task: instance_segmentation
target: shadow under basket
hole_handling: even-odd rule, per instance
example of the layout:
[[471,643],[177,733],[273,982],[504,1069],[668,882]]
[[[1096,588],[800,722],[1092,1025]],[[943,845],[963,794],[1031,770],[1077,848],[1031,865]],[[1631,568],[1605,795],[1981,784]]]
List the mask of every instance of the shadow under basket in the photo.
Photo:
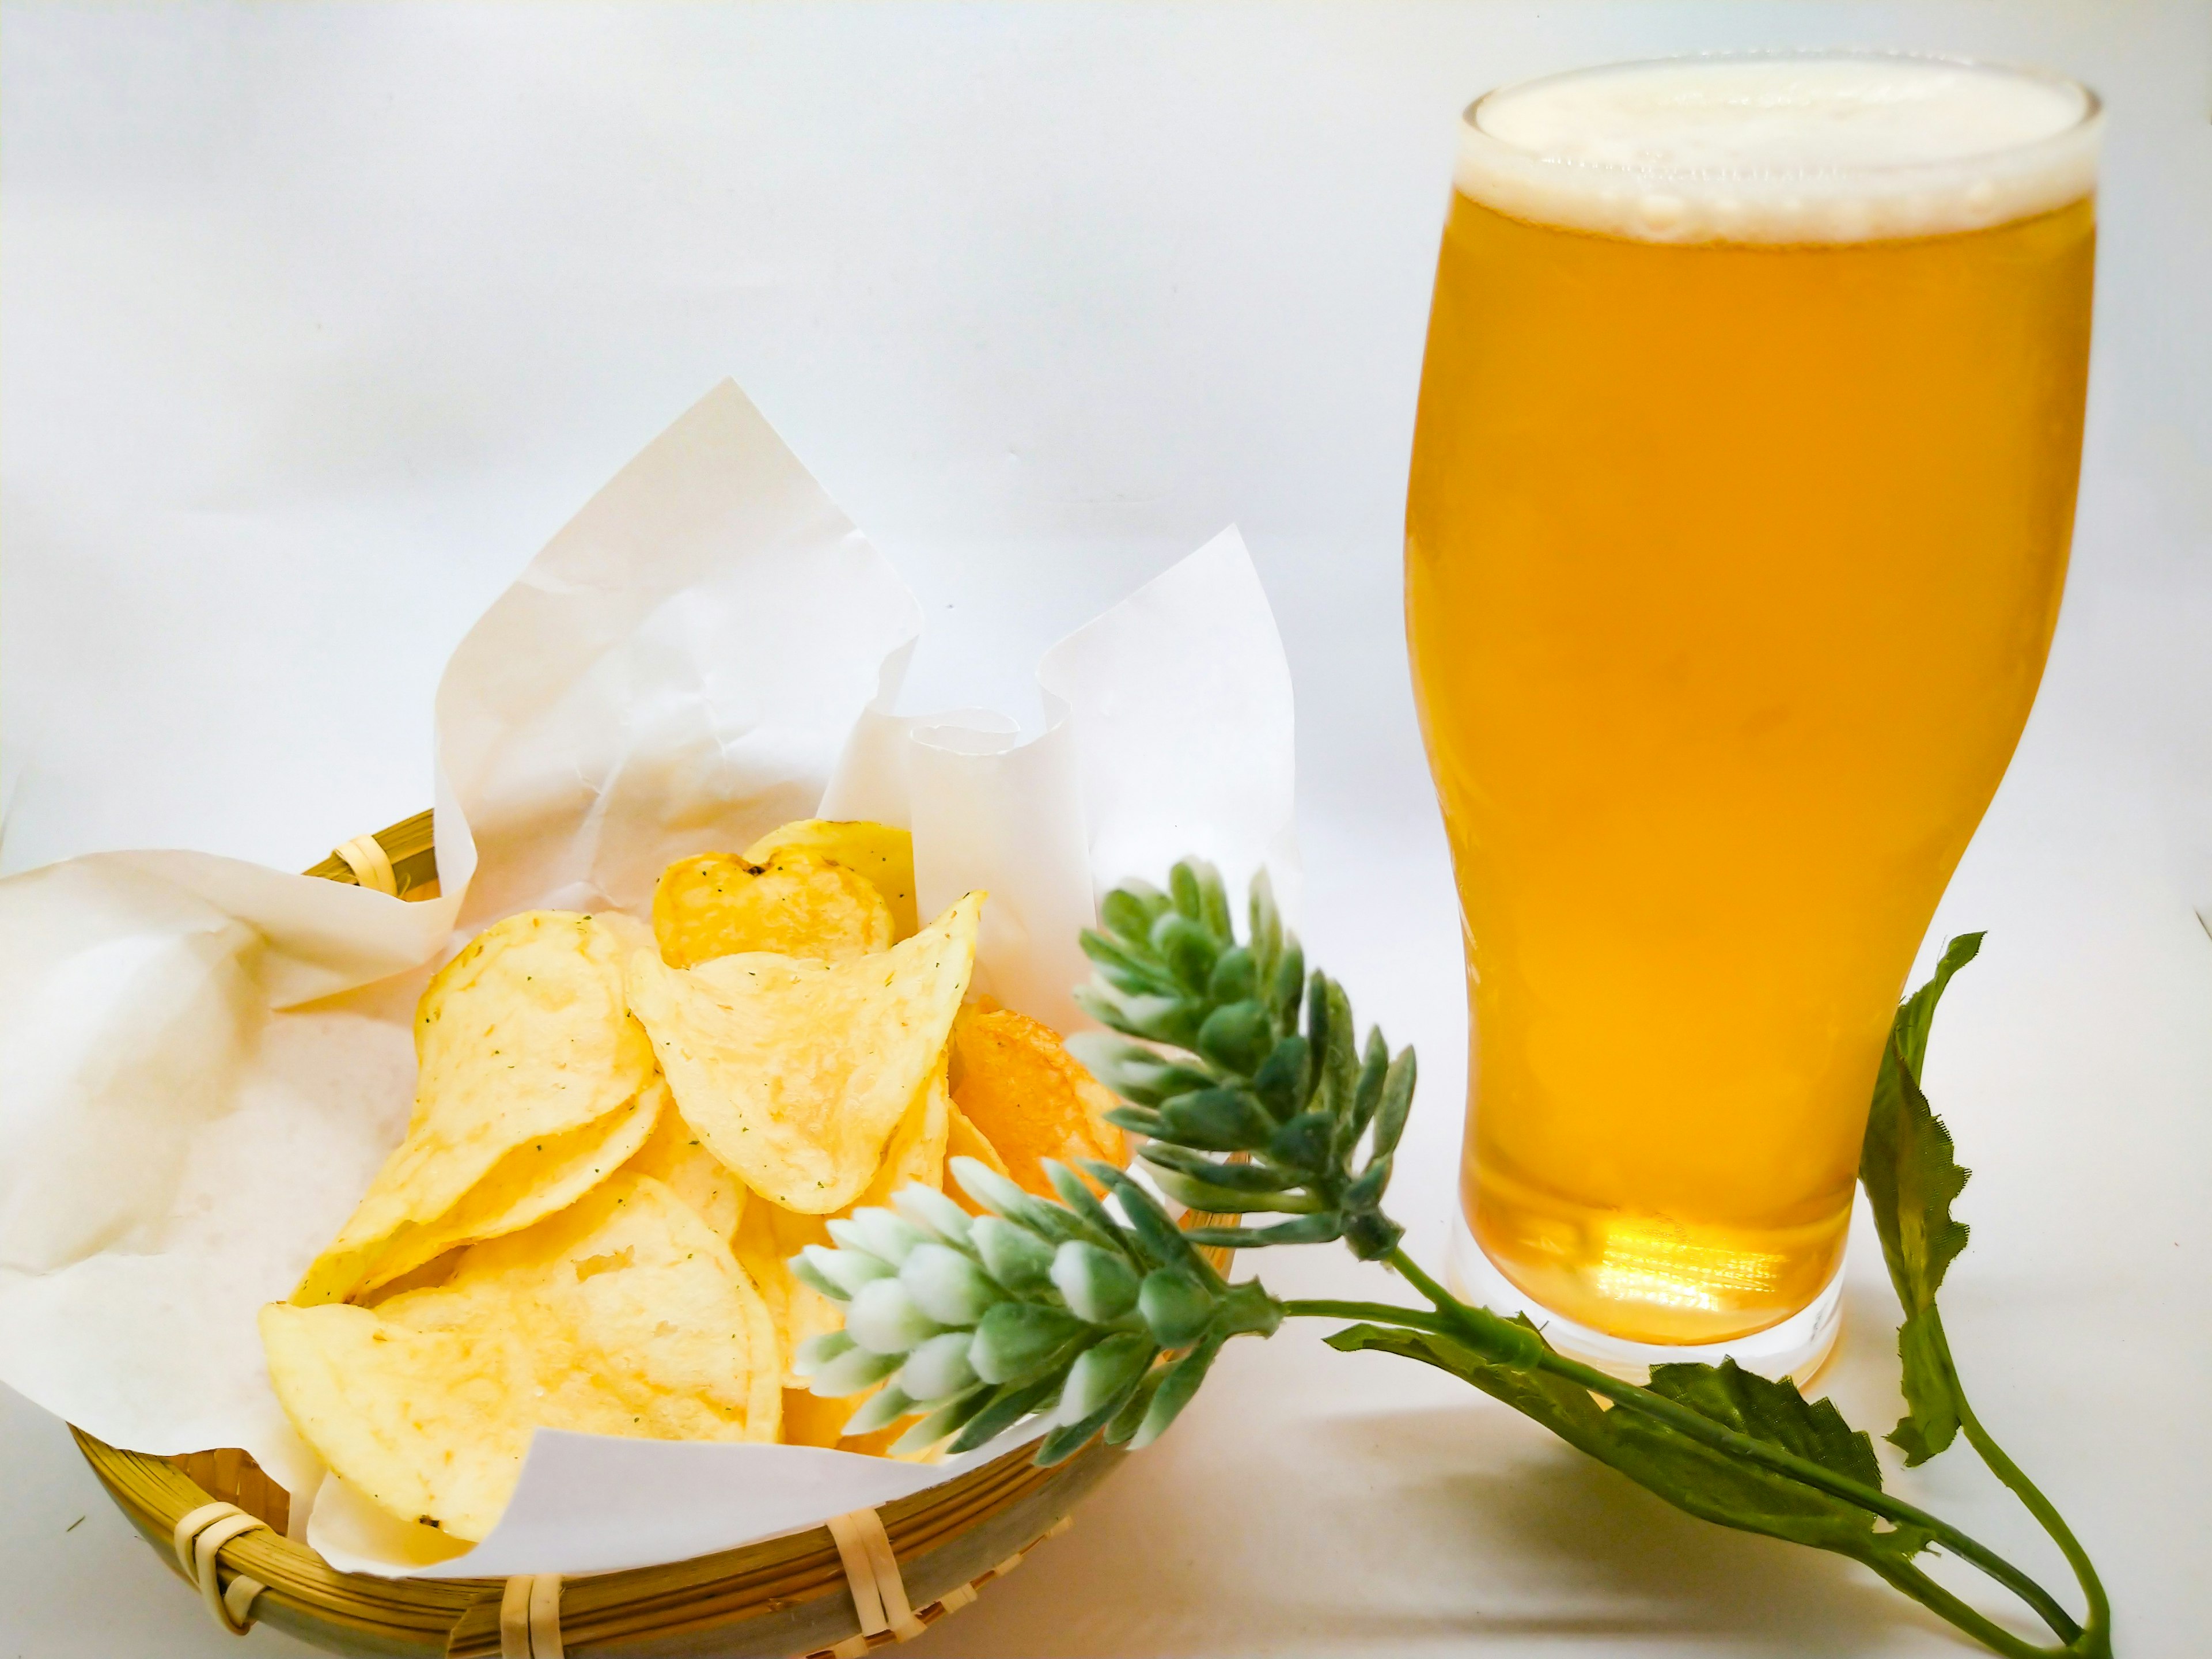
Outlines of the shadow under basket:
[[[1036,1544],[1067,1528],[1073,1504],[1117,1467],[1126,1453],[1097,1440],[1056,1468],[1036,1469],[1025,1446],[946,1484],[841,1521],[842,1536],[828,1525],[691,1560],[573,1579],[389,1579],[335,1571],[304,1544],[287,1538],[289,1497],[240,1450],[216,1449],[166,1458],[118,1449],[73,1428],[76,1442],[115,1504],[229,1629],[264,1621],[325,1651],[352,1655],[453,1656],[453,1659],[556,1659],[562,1654],[625,1659],[830,1656],[848,1659],[909,1636],[975,1600],[980,1586],[1013,1570]],[[423,900],[438,892],[430,812],[343,847],[307,874]]]

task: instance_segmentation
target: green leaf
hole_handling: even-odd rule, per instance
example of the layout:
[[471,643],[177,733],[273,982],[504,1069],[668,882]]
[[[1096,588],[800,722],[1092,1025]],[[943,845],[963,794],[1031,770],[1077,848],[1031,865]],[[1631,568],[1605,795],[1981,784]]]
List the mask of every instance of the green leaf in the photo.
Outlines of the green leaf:
[[1252,1091],[1276,1121],[1285,1121],[1301,1109],[1309,1090],[1310,1047],[1304,1036],[1295,1034],[1281,1037],[1252,1077]]
[[1907,1467],[1917,1467],[1949,1447],[1960,1428],[1956,1402],[1959,1384],[1936,1309],[1931,1306],[1909,1316],[1899,1332],[1898,1344],[1901,1366],[1901,1387],[1908,1410],[1886,1437],[1905,1453]]
[[1977,933],[1952,940],[1932,977],[1899,1006],[1879,1073],[1863,1147],[1860,1180],[1866,1191],[1889,1274],[1906,1317],[1898,1334],[1902,1389],[1908,1410],[1887,1437],[1905,1452],[1909,1465],[1922,1463],[1949,1447],[1958,1432],[1957,1381],[1936,1307],[1936,1297],[1949,1266],[1967,1244],[1970,1231],[1950,1212],[1970,1176],[1955,1160],[1951,1136],[1918,1085],[1937,1005],[1951,978],[1978,953],[1983,936]]
[[1235,935],[1231,908],[1223,881],[1217,869],[1210,862],[1192,860],[1201,902],[1199,919],[1224,946],[1234,943]]
[[1212,1088],[1180,1096],[1164,1103],[1159,1109],[1164,1139],[1190,1147],[1225,1152],[1255,1150],[1267,1144],[1277,1126],[1253,1096],[1237,1090]]
[[1371,1028],[1361,1064],[1352,1108],[1340,1133],[1339,1151],[1348,1152],[1357,1142],[1374,1116],[1380,1104],[1390,1058],[1388,1045],[1379,1027]]
[[1340,1217],[1334,1212],[1301,1216],[1295,1220],[1256,1229],[1229,1226],[1187,1229],[1187,1237],[1201,1247],[1220,1246],[1233,1249],[1333,1242],[1342,1231]]
[[1165,1375],[1165,1368],[1155,1368],[1143,1378],[1107,1425],[1103,1436],[1108,1443],[1118,1445],[1127,1443],[1140,1427],[1156,1392]]
[[1115,938],[1085,928],[1079,936],[1080,946],[1102,977],[1116,990],[1131,994],[1178,995],[1182,989],[1169,969],[1146,950],[1141,952]]
[[1164,915],[1154,925],[1152,942],[1182,988],[1189,995],[1202,996],[1208,984],[1220,946],[1202,924],[1177,911]]
[[1717,1367],[1693,1363],[1653,1366],[1648,1385],[1652,1391],[1749,1437],[1767,1442],[1879,1491],[1882,1479],[1869,1435],[1850,1428],[1829,1399],[1808,1401],[1791,1382],[1773,1381],[1738,1367],[1731,1358]]
[[1020,1383],[1046,1369],[1073,1344],[1091,1334],[1091,1328],[1073,1315],[1042,1304],[1009,1301],[993,1306],[978,1325],[969,1353],[969,1363],[981,1380],[994,1384]]
[[1070,1212],[1089,1224],[1111,1252],[1133,1261],[1134,1251],[1116,1222],[1079,1175],[1057,1159],[1041,1159],[1040,1166],[1060,1201]]
[[1147,1275],[1141,1285],[1139,1306],[1140,1316],[1156,1341],[1164,1348],[1181,1348],[1202,1334],[1213,1312],[1216,1300],[1210,1289],[1191,1273],[1178,1267],[1160,1267]]
[[1417,1082],[1415,1051],[1411,1047],[1401,1051],[1388,1068],[1374,1123],[1370,1157],[1375,1161],[1389,1155],[1397,1146],[1408,1116]]
[[1951,1215],[1950,1206],[1966,1185],[1971,1173],[1956,1163],[1948,1128],[1935,1115],[1902,1051],[1901,1039],[1894,1034],[1880,1072],[1862,1155],[1861,1180],[1867,1191],[1890,1276],[1908,1316],[1931,1306],[1949,1264],[1966,1248],[1969,1230]]
[[1208,1000],[1218,1006],[1235,1004],[1254,999],[1257,994],[1258,978],[1255,960],[1249,948],[1238,946],[1224,951],[1217,960],[1206,991]]
[[1164,1431],[1195,1394],[1219,1351],[1224,1338],[1208,1338],[1167,1369],[1154,1388],[1152,1401],[1130,1443],[1134,1449],[1152,1443]]
[[1180,1268],[1195,1274],[1204,1284],[1218,1288],[1224,1282],[1192,1245],[1183,1231],[1150,1194],[1122,1170],[1099,1160],[1084,1159],[1083,1169],[1113,1191],[1131,1232],[1149,1260],[1161,1266]]
[[1981,932],[1955,937],[1948,944],[1931,978],[1904,1002],[1893,1027],[1912,1075],[1917,1080],[1922,1073],[1936,1005],[1954,974],[1977,957],[1986,935]]
[[1157,1169],[1171,1170],[1210,1184],[1239,1192],[1276,1193],[1300,1184],[1304,1177],[1299,1172],[1285,1170],[1261,1163],[1229,1163],[1167,1142],[1153,1141],[1139,1150],[1139,1157]]
[[1131,995],[1094,983],[1077,988],[1073,995],[1079,1006],[1103,1024],[1127,1036],[1188,1049],[1204,1014],[1203,1006],[1179,997]]
[[1024,1386],[997,1390],[973,1416],[948,1449],[955,1455],[981,1446],[1057,1396],[1061,1375],[1056,1370]]
[[1257,1000],[1234,1000],[1215,1008],[1201,1024],[1196,1037],[1197,1053],[1225,1072],[1239,1077],[1252,1077],[1267,1060],[1275,1042],[1267,1012]]
[[1295,933],[1285,933],[1282,952],[1276,963],[1273,984],[1272,1011],[1277,1028],[1287,1033],[1296,1029],[1297,1014],[1304,983],[1304,959],[1302,947]]
[[1310,1110],[1291,1119],[1263,1143],[1270,1158],[1281,1164],[1310,1172],[1322,1172],[1333,1167],[1333,1139],[1338,1121],[1325,1111]]
[[[1602,1410],[1586,1389],[1545,1371],[1494,1364],[1451,1339],[1421,1332],[1360,1324],[1331,1334],[1327,1342],[1343,1352],[1385,1351],[1438,1367],[1481,1389],[1685,1512],[1719,1524],[1832,1551],[1875,1565],[1902,1565],[1931,1541],[1921,1529],[1888,1525],[1854,1504],[1762,1466],[1707,1448],[1666,1424],[1620,1407]],[[1794,1416],[1785,1402],[1716,1382],[1680,1377],[1676,1383],[1692,1409],[1742,1412],[1729,1426],[1784,1446],[1803,1456],[1805,1445],[1821,1449],[1823,1467],[1830,1457],[1857,1458],[1835,1438],[1842,1419],[1808,1421],[1813,1408]],[[1872,1450],[1844,1427],[1842,1431],[1870,1461]],[[1705,1367],[1661,1367],[1662,1370],[1704,1371]]]
[[1283,930],[1268,872],[1263,867],[1254,878],[1249,890],[1248,939],[1258,986],[1268,986],[1283,945]]
[[1168,896],[1143,881],[1132,880],[1122,884],[1107,895],[1101,906],[1101,917],[1109,929],[1127,944],[1148,951],[1152,923],[1171,902]]
[[1313,1103],[1340,1120],[1349,1117],[1354,1109],[1360,1065],[1356,1042],[1356,1030],[1348,997],[1340,983],[1323,978],[1328,1012],[1328,1039],[1321,1052],[1322,1098]]

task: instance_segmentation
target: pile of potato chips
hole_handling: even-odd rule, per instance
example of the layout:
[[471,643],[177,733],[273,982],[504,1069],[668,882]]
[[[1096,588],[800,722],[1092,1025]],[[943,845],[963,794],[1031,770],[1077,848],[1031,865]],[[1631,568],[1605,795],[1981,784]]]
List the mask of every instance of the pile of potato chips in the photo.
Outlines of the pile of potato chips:
[[[289,1301],[264,1308],[260,1326],[276,1394],[300,1432],[337,1474],[391,1514],[471,1542],[485,1536],[507,1504],[534,1426],[640,1437],[835,1445],[861,1399],[816,1400],[790,1371],[797,1345],[841,1323],[842,1310],[792,1277],[787,1258],[829,1237],[826,1223],[915,1182],[942,1189],[948,1156],[970,1155],[1047,1195],[1040,1159],[1126,1157],[1103,1114],[1115,1103],[1046,1026],[968,994],[983,895],[972,892],[921,927],[908,834],[880,824],[811,820],[784,826],[738,855],[703,854],[669,866],[656,889],[650,933],[628,915],[529,911],[489,927],[430,981],[416,1015],[418,1086],[407,1136]],[[878,1452],[896,1429],[842,1443]]]

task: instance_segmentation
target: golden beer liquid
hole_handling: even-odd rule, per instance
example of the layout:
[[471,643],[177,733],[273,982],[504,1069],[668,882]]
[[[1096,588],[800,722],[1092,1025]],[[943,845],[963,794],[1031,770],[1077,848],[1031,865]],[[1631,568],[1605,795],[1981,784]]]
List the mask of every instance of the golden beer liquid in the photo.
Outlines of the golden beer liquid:
[[1613,1336],[1658,1343],[1716,1342],[1770,1328],[1811,1303],[1840,1264],[1870,1093],[1896,1003],[1936,905],[2014,750],[2044,667],[2067,564],[2083,414],[2094,233],[2091,199],[1992,228],[1911,240],[1801,245],[1649,242],[1527,222],[1456,195],[1442,250],[1424,370],[1407,523],[1407,617],[1416,696],[1451,845],[1466,934],[1473,1048],[1462,1199],[1480,1246],[1513,1284],[1552,1310]]

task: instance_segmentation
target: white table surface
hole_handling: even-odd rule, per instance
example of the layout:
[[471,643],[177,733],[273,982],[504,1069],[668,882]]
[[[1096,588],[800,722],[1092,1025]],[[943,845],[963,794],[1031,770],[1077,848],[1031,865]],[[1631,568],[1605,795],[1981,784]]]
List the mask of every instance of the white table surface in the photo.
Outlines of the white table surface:
[[[7,9],[0,59],[0,485],[4,485],[5,869],[111,847],[192,846],[294,867],[428,802],[428,702],[442,659],[483,604],[615,467],[720,375],[735,374],[927,605],[916,702],[1032,708],[1026,674],[1038,648],[1232,519],[1242,523],[1278,610],[1297,680],[1310,946],[1396,1038],[1420,1043],[1425,1079],[1394,1205],[1433,1262],[1450,1208],[1463,1036],[1450,885],[1406,690],[1396,587],[1405,456],[1455,109],[1488,84],[1576,64],[1702,46],[1875,42],[2048,63],[2092,81],[2112,104],[2090,437],[2072,582],[2043,696],[2012,773],[1937,917],[1935,935],[1986,927],[1989,948],[1945,1001],[1928,1080],[1976,1176],[1960,1207],[1976,1231],[1945,1292],[1948,1325],[1984,1417],[2071,1516],[2106,1573],[2127,1656],[2211,1651],[2207,1177],[2212,1171],[2212,21],[2200,4],[1682,5],[811,7]],[[1962,1644],[1849,1563],[1688,1521],[1448,1379],[1382,1357],[1334,1355],[1303,1328],[1233,1348],[1184,1423],[1083,1508],[1073,1532],[911,1650],[927,1654],[1944,1654]],[[0,1390],[0,1657],[295,1651],[268,1630],[234,1647],[124,1524],[52,1419]],[[1895,1415],[1891,1304],[1875,1250],[1855,1247],[1837,1399],[1878,1434]],[[1960,1448],[1899,1486],[2055,1575],[2057,1559]],[[1279,1291],[1360,1295],[1379,1286],[1338,1252],[1304,1250],[1265,1263]]]

